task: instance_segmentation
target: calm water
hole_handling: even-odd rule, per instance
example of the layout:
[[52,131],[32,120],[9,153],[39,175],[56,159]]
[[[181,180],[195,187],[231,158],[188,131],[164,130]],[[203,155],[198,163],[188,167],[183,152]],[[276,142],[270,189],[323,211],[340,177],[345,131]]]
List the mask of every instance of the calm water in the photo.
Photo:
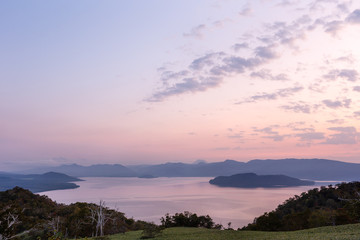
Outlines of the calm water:
[[168,213],[173,214],[177,212],[189,211],[201,215],[205,215],[209,214],[215,222],[227,226],[227,222],[232,222],[232,227],[236,228],[244,226],[253,221],[253,219],[267,211],[275,209],[277,205],[292,196],[303,192],[315,187],[313,186],[297,187],[278,189],[264,189],[260,188],[256,189],[222,188],[208,184],[209,178],[198,177],[194,178],[159,178],[151,179],[129,178],[82,178],[86,181],[76,183],[81,186],[76,189],[51,191],[41,193],[60,203],[89,202],[98,203],[100,199],[105,201],[107,206],[112,208],[116,208],[120,211],[125,213],[127,217],[134,217],[134,219],[149,221],[159,223],[161,217]]

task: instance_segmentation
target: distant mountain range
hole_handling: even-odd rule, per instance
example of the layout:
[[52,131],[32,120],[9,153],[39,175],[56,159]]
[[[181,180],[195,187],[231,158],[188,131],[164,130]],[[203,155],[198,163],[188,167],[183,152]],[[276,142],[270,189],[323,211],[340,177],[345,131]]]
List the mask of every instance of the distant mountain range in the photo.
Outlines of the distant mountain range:
[[27,189],[33,192],[40,192],[53,190],[66,189],[70,189],[80,187],[72,182],[81,181],[81,179],[69,176],[61,173],[51,172],[46,173],[42,174],[29,174],[25,175],[19,174],[4,173],[0,172],[0,191],[8,190],[17,186]]
[[76,164],[40,169],[34,169],[25,173],[42,173],[51,171],[58,172],[78,177],[137,177],[141,176],[164,177],[205,177],[228,176],[241,173],[254,173],[264,175],[268,175],[281,174],[301,179],[322,180],[345,181],[351,181],[360,180],[360,164],[323,159],[281,159],[277,160],[252,160],[248,162],[242,162],[231,160],[226,160],[222,162],[208,163],[204,162],[200,162],[192,164],[182,163],[169,163],[153,165],[133,165],[125,166],[118,164],[113,165],[109,164],[85,166],[81,166]]
[[137,177],[138,173],[122,165],[118,164],[100,164],[88,166],[83,166],[76,164],[71,164],[69,165],[63,165],[55,167],[49,167],[39,168],[21,172],[21,173],[26,174],[38,174],[52,171],[53,172],[58,172],[66,174],[71,176],[82,177]]
[[209,183],[215,185],[222,187],[226,187],[249,188],[280,188],[284,187],[305,186],[310,186],[315,184],[315,181],[301,180],[296,178],[290,177],[283,175],[259,175],[252,173],[244,173],[240,174],[236,174],[231,176],[220,176],[210,180]]

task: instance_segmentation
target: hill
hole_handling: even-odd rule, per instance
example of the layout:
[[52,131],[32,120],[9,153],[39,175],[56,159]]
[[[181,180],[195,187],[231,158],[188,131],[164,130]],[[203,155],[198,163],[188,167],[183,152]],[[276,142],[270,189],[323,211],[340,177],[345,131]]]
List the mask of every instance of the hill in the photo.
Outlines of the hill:
[[196,164],[174,163],[170,163],[154,165],[140,165],[126,166],[139,174],[147,174],[159,177],[205,177],[228,176],[241,173],[248,173],[250,172],[263,175],[270,175],[279,174],[293,177],[301,179],[343,181],[351,181],[360,180],[360,164],[323,159],[287,159],[271,160],[252,160],[248,162],[240,162],[232,160],[226,160],[222,162],[208,163],[201,162]]
[[[100,206],[92,203],[76,203],[68,205],[58,204],[47,197],[38,195],[18,187],[0,193],[0,239],[29,239],[62,239],[60,233],[65,237],[73,238],[94,236],[97,231],[98,215]],[[103,229],[105,234],[113,234],[126,231],[142,229],[147,223],[126,218],[123,213],[109,209],[104,205],[102,205],[101,215],[105,222]],[[91,217],[94,216],[95,220]]]
[[328,187],[315,188],[303,193],[299,196],[294,196],[278,206],[275,210],[266,213],[254,219],[254,221],[242,229],[247,230],[276,231],[288,231],[305,229],[323,226],[340,225],[354,223],[358,223],[360,218],[360,199],[359,195],[360,189],[360,182],[352,182],[348,183],[337,184],[336,186],[329,185]]
[[52,190],[77,188],[78,186],[74,182],[78,181],[82,181],[81,179],[73,177],[60,173],[50,172],[43,174],[38,174],[24,175],[18,174],[0,173],[0,191],[8,190],[17,186],[27,189],[33,192],[39,192]]
[[164,177],[205,177],[228,176],[241,173],[248,173],[250,172],[262,175],[284,175],[302,179],[320,180],[341,181],[355,181],[360,180],[360,164],[323,159],[285,159],[273,160],[270,159],[266,160],[253,160],[246,162],[242,162],[231,160],[226,160],[222,162],[207,163],[202,161],[193,164],[181,163],[170,163],[150,165],[133,165],[125,166],[118,164],[103,164],[87,166],[83,166],[75,164],[39,169],[35,169],[22,172],[27,174],[34,173],[43,173],[51,171],[58,172],[77,177],[136,177],[141,176]]
[[238,174],[230,176],[220,176],[213,179],[208,182],[211,184],[216,185],[222,187],[226,187],[249,188],[277,188],[286,187],[301,186],[305,186],[314,185],[316,182],[302,180],[295,178],[290,177],[283,175],[257,175],[254,173],[245,173],[243,174]]
[[136,177],[138,174],[132,170],[120,164],[99,164],[88,166],[83,166],[76,164],[72,164],[68,165],[63,165],[55,167],[50,167],[35,169],[21,172],[28,174],[32,173],[36,173],[36,174],[48,172],[58,172],[77,177]]

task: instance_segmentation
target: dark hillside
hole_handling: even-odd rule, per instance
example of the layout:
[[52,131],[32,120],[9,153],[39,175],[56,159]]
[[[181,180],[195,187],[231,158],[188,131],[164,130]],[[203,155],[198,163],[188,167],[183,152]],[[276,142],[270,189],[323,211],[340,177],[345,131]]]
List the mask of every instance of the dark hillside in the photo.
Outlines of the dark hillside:
[[287,200],[272,211],[264,214],[254,219],[255,221],[242,229],[249,230],[274,231],[282,231],[297,230],[323,226],[339,225],[353,223],[358,223],[360,219],[360,198],[359,194],[360,190],[360,182],[352,182],[350,183],[344,183],[332,186],[317,188],[304,192],[299,196],[295,196]]
[[[58,204],[47,197],[38,195],[18,187],[0,193],[0,239],[8,237],[15,237],[11,239],[38,239],[39,236],[42,239],[47,239],[52,236],[59,236],[59,234],[65,237],[73,238],[78,237],[88,237],[96,234],[96,222],[91,219],[92,214],[92,210],[96,210],[100,208],[97,204],[81,203],[75,203],[70,205]],[[147,223],[141,222],[136,222],[132,219],[126,218],[123,213],[109,209],[104,206],[103,211],[108,220],[104,226],[104,234],[113,234],[130,230],[141,229]]]
[[23,175],[19,174],[0,174],[0,191],[11,189],[17,186],[23,188],[27,189],[33,192],[39,192],[52,190],[77,188],[78,186],[74,182],[78,181],[82,181],[81,179],[73,177],[61,173],[49,172],[44,174],[38,175],[40,174]]
[[254,173],[244,173],[242,174],[238,174],[230,176],[220,176],[213,179],[208,182],[211,184],[216,185],[222,187],[227,187],[248,188],[279,188],[284,187],[303,186],[314,185],[314,181],[306,181],[295,178],[282,175],[258,175]]

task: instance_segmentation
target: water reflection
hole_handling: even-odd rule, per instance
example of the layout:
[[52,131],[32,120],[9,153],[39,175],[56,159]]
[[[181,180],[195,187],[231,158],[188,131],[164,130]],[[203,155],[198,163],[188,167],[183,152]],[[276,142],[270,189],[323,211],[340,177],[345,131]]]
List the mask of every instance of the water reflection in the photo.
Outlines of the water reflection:
[[303,192],[315,187],[313,186],[296,187],[277,189],[266,189],[260,188],[254,189],[222,188],[208,184],[209,178],[197,177],[195,178],[157,178],[153,179],[131,178],[82,178],[86,181],[76,183],[81,186],[80,188],[68,190],[60,190],[45,192],[41,193],[60,203],[89,202],[98,203],[100,199],[104,200],[109,207],[116,208],[120,211],[125,213],[127,217],[133,217],[140,220],[151,221],[159,223],[159,219],[167,213],[173,214],[177,212],[189,211],[201,215],[205,215],[209,214],[215,222],[227,226],[227,222],[232,222],[232,227],[236,228],[244,226],[253,221],[253,219],[267,211],[275,209],[277,205],[296,194],[298,195]]

